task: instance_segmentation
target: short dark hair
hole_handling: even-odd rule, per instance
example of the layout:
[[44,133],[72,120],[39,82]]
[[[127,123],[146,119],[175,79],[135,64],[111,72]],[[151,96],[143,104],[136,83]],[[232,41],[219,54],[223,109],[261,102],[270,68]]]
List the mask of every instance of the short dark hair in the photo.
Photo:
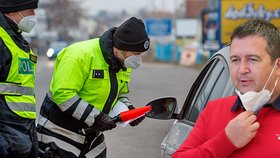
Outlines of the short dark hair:
[[278,58],[280,57],[280,33],[278,29],[271,23],[267,21],[260,19],[251,19],[253,20],[248,20],[248,21],[242,24],[235,28],[230,38],[231,42],[236,38],[241,38],[252,35],[257,35],[264,38],[265,39],[267,43],[267,47],[266,49],[270,56],[272,61],[274,61]]

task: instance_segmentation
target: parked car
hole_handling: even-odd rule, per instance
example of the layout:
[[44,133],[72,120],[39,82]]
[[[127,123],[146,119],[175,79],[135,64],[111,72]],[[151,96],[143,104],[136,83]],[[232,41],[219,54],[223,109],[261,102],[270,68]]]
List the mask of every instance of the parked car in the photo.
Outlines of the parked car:
[[67,46],[67,42],[61,41],[55,41],[57,42],[53,42],[51,43],[49,48],[46,53],[47,56],[50,60],[55,59],[60,51]]
[[176,98],[168,97],[156,99],[151,101],[146,105],[158,105],[160,104],[168,107],[163,114],[151,112],[146,114],[148,117],[156,119],[175,119],[173,124],[168,133],[161,143],[161,148],[162,158],[167,158],[171,157],[172,153],[183,143],[188,136],[194,125],[200,113],[205,107],[208,101],[219,98],[229,96],[234,94],[234,87],[231,80],[230,76],[229,67],[229,58],[230,54],[229,45],[219,51],[213,55],[209,61],[205,64],[196,80],[194,82],[188,94],[180,112],[178,113],[175,112],[176,104]]

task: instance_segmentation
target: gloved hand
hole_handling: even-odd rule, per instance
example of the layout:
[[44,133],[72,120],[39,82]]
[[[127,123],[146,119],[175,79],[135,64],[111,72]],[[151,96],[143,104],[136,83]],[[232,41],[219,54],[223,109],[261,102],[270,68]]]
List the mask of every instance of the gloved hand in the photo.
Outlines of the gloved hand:
[[[139,124],[144,120],[145,116],[146,115],[142,116],[129,123],[131,127],[132,125],[133,127],[138,125]],[[128,108],[129,110],[136,109],[132,106],[134,105],[129,105]]]
[[108,115],[104,113],[101,112],[98,116],[95,117],[95,121],[92,127],[97,129],[102,132],[108,130],[110,130],[116,127],[116,123],[113,122],[112,118]]

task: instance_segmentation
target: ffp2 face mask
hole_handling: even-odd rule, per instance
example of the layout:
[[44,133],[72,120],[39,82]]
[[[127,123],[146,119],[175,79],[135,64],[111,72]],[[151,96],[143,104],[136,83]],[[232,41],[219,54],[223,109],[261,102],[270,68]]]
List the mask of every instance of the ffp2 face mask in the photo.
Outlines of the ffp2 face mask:
[[264,89],[264,90],[259,91],[261,92],[250,91],[243,94],[241,94],[237,89],[236,92],[240,99],[243,105],[243,106],[246,110],[250,110],[256,113],[260,110],[262,106],[268,102],[271,98],[271,94],[269,90]]
[[19,21],[18,25],[19,29],[23,31],[24,32],[30,33],[35,26],[36,26],[37,22],[37,17],[36,15],[32,15],[26,16],[24,17],[19,11],[19,13],[22,17],[23,18]]
[[142,57],[139,55],[135,55],[127,57],[124,61],[124,66],[129,68],[136,69],[143,63],[142,61]]

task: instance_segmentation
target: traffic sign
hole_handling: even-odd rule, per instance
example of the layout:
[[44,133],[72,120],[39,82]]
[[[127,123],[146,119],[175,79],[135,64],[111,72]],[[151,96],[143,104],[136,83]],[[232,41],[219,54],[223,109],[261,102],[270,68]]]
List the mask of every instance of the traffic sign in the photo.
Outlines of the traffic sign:
[[146,28],[148,35],[153,36],[160,36],[169,35],[171,34],[171,30],[172,26],[171,19],[169,18],[162,18],[158,19],[146,19]]

